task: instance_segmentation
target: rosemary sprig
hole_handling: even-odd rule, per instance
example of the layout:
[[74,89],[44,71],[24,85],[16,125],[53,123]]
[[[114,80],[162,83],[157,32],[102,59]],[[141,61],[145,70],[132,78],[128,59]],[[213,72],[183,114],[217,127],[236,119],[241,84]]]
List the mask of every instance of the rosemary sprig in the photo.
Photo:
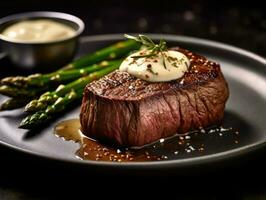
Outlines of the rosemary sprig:
[[135,40],[135,41],[140,43],[146,47],[147,47],[148,50],[151,50],[151,53],[146,55],[149,56],[151,54],[155,54],[160,52],[168,50],[167,49],[166,43],[162,38],[159,43],[160,44],[155,44],[149,37],[145,35],[141,35],[141,34],[137,36],[137,37],[125,34],[124,36],[129,39]]
[[158,55],[154,53],[155,54],[148,54],[136,56],[131,56],[131,58],[137,58],[135,59],[141,58],[148,57],[146,58],[152,57]]
[[161,53],[163,61],[164,68],[166,69],[165,58],[164,51],[167,51],[167,47],[166,43],[162,38],[159,43],[159,44],[154,43],[152,40],[152,39],[145,35],[139,34],[137,37],[125,34],[124,36],[129,39],[135,40],[135,41],[140,43],[146,47],[147,47],[148,50],[150,50],[150,52],[144,55],[134,56],[131,57],[136,59],[141,58],[147,58],[158,55],[160,53]]

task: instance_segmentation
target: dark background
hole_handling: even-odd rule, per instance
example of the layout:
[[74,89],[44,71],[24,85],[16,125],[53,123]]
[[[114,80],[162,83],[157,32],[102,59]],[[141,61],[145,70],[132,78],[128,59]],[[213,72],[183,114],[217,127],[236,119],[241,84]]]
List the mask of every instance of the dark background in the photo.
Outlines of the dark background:
[[[158,177],[154,176],[150,177],[139,176],[127,177],[115,175],[109,176],[92,173],[84,174],[78,169],[38,160],[32,162],[32,158],[25,158],[20,155],[5,149],[1,150],[0,179],[0,200],[11,199],[63,199],[62,195],[69,197],[68,194],[92,194],[101,196],[106,195],[113,197],[123,197],[121,190],[128,193],[125,197],[142,197],[141,192],[151,195],[168,199],[169,194],[182,199],[266,199],[265,168],[264,159],[266,154],[251,155],[241,162],[237,164],[233,161],[226,167],[219,164],[210,171],[206,170],[196,170],[194,175]],[[227,43],[246,49],[266,57],[266,11],[262,1],[252,0],[248,2],[236,1],[192,0],[188,1],[182,0],[147,1],[133,0],[123,1],[89,0],[85,1],[77,0],[48,0],[44,1],[38,0],[0,0],[0,17],[21,12],[32,11],[59,11],[73,14],[84,20],[86,27],[83,35],[138,32],[179,34],[210,39]],[[58,197],[53,196],[50,191],[57,192]],[[135,180],[136,184],[132,184]]]
[[19,12],[44,10],[68,12],[77,16],[84,20],[86,24],[86,29],[84,35],[112,33],[144,32],[155,33],[162,33],[179,34],[206,38],[232,44],[259,54],[266,57],[266,9],[262,0],[236,1],[195,0],[164,0],[160,1],[154,0],[98,0],[33,0],[1,0],[0,9],[0,17]]

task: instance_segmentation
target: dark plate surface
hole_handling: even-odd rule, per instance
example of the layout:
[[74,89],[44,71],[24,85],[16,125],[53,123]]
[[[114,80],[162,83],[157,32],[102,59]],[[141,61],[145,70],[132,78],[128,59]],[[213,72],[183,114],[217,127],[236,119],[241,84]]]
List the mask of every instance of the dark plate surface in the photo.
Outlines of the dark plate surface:
[[[84,165],[96,167],[103,167],[107,166],[112,168],[127,169],[131,168],[138,169],[145,169],[158,168],[162,169],[183,167],[198,164],[211,163],[215,161],[223,160],[240,156],[244,156],[248,153],[265,147],[266,139],[266,60],[252,53],[227,45],[200,39],[180,36],[162,35],[151,34],[152,38],[157,39],[164,38],[169,42],[169,46],[178,46],[189,49],[205,56],[212,60],[220,63],[225,77],[229,84],[230,92],[230,97],[227,103],[223,126],[230,127],[239,130],[239,135],[232,137],[230,136],[215,138],[207,134],[199,139],[208,146],[202,154],[201,152],[182,154],[175,156],[167,155],[171,159],[163,161],[120,163],[85,161],[80,160],[75,157],[75,152],[80,146],[72,142],[68,142],[56,137],[53,133],[53,129],[56,123],[60,121],[73,118],[77,118],[79,113],[79,107],[64,115],[42,129],[34,132],[29,132],[16,128],[23,116],[22,110],[0,113],[0,144],[4,145],[23,152],[50,159],[57,160],[79,165]],[[103,35],[86,37],[81,39],[81,47],[78,53],[80,55],[92,51],[121,39],[123,35]],[[5,98],[0,95],[0,102]]]

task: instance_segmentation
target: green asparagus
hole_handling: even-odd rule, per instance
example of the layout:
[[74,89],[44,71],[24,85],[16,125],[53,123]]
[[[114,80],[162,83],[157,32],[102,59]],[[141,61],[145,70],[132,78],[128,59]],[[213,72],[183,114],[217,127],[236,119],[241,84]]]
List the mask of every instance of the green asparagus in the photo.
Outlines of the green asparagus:
[[14,77],[9,77],[2,79],[1,84],[10,86],[15,87],[23,88],[36,87],[42,87],[46,85],[51,85],[55,83],[63,83],[72,81],[88,74],[99,70],[115,64],[120,64],[122,60],[114,60],[112,61],[102,61],[101,63],[92,65],[82,69],[76,69],[64,71],[60,71],[42,75],[43,74],[37,74],[26,77],[20,77],[22,76]]
[[63,70],[73,69],[79,69],[92,64],[100,62],[106,59],[115,59],[125,55],[132,51],[140,48],[140,44],[133,40],[125,40],[127,41],[122,41],[109,46],[105,48],[99,50],[91,54],[89,54],[78,59],[72,63],[63,68]]
[[[101,62],[107,59],[115,59],[127,54],[133,50],[139,49],[140,45],[136,41],[132,40],[128,40],[113,44],[105,48],[99,50],[93,53],[83,56],[57,71],[52,73],[43,75],[41,74],[37,74],[31,75],[27,77],[22,76],[8,77],[1,80],[0,83],[2,85],[9,85],[21,88],[27,87],[30,85],[35,85],[42,86],[48,82],[60,81],[61,77],[66,77],[66,79],[72,78],[71,75],[73,73],[72,71],[68,74],[61,74],[62,71],[69,70],[89,68],[90,65],[92,68],[90,72],[98,70],[101,66],[95,66],[94,64]],[[78,70],[74,73],[80,74]]]
[[[140,48],[140,44],[132,40],[128,40],[113,44],[97,51],[84,56],[76,60],[64,67],[54,72],[47,74],[36,74],[28,76],[24,76],[8,77],[0,80],[0,94],[1,94],[11,97],[11,99],[7,100],[0,106],[0,110],[9,110],[21,107],[27,104],[25,110],[33,113],[24,119],[21,123],[20,128],[30,129],[49,120],[57,113],[66,110],[67,105],[72,105],[73,102],[81,99],[82,97],[83,90],[86,84],[107,74],[118,68],[122,61],[123,60],[114,60],[125,56],[132,51]],[[31,100],[37,97],[39,99]],[[56,86],[57,90],[53,91]]]
[[111,65],[111,66],[92,73],[87,76],[81,78],[66,85],[60,85],[55,91],[51,91],[47,92],[42,95],[41,95],[39,99],[32,100],[29,104],[26,105],[25,110],[25,111],[30,112],[36,112],[44,109],[49,105],[57,101],[57,99],[67,94],[69,91],[83,89],[87,83],[100,78],[105,75],[111,72],[119,67],[119,63],[118,63]]
[[75,101],[80,100],[82,97],[83,90],[77,90],[77,92],[76,92],[73,90],[71,90],[71,91],[64,96],[65,97],[59,97],[55,103],[49,106],[44,110],[39,111],[31,115],[24,118],[20,124],[19,128],[28,129],[32,129],[40,125],[45,123],[49,120],[56,114],[65,110],[67,106]]
[[33,97],[38,95],[39,94],[40,94],[48,88],[45,86],[41,88],[37,88],[27,89],[14,87],[14,86],[3,85],[1,86],[0,87],[0,94],[14,98],[29,97]]
[[25,98],[21,99],[23,98],[10,98],[12,99],[8,99],[0,105],[0,111],[12,110],[20,108],[26,105],[31,99]]

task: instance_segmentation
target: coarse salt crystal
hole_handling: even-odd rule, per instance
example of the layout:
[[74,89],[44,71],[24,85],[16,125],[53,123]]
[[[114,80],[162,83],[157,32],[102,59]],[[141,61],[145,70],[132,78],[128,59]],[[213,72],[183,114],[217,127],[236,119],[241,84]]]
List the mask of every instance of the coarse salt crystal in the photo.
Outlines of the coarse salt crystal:
[[188,153],[191,153],[191,149],[186,149],[187,154]]
[[189,147],[193,152],[195,150],[193,146],[189,146]]
[[206,131],[203,129],[200,130],[201,133],[205,133]]
[[190,139],[192,137],[189,136],[185,136],[185,139]]

